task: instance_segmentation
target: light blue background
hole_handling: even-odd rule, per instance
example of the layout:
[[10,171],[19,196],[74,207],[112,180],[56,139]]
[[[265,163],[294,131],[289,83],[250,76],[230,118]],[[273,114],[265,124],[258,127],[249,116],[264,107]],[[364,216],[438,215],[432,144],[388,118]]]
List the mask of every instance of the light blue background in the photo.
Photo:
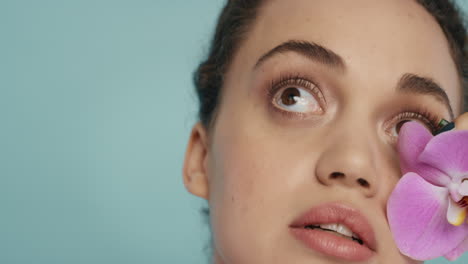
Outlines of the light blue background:
[[[22,263],[207,263],[203,249],[208,242],[208,230],[199,213],[202,202],[186,193],[181,178],[181,168],[188,135],[196,115],[196,102],[190,75],[206,52],[216,18],[224,1],[219,0],[191,1],[185,0],[139,1],[9,1],[1,0],[0,5],[0,263],[11,264]],[[455,263],[468,263],[467,255]],[[437,260],[429,263],[449,263]]]

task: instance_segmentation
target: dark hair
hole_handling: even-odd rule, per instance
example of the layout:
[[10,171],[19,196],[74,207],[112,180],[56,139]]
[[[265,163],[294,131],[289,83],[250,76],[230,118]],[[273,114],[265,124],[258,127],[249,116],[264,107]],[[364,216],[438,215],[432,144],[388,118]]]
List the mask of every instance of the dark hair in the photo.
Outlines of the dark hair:
[[198,118],[205,127],[210,127],[214,121],[221,95],[224,76],[227,72],[230,65],[231,60],[246,36],[257,15],[259,8],[265,0],[228,0],[219,17],[214,36],[211,42],[207,59],[200,64],[194,73],[193,78],[199,102],[199,109]]
[[435,18],[442,29],[449,43],[452,57],[457,67],[460,78],[460,82],[463,92],[463,104],[462,108],[464,111],[468,111],[468,49],[466,21],[462,15],[464,15],[451,0],[416,0],[420,4]]
[[[213,124],[216,118],[217,111],[222,91],[224,77],[227,72],[233,57],[242,43],[258,14],[259,9],[266,0],[228,0],[219,17],[214,36],[211,41],[208,56],[198,67],[194,73],[193,78],[199,102],[198,118],[206,128],[210,128]],[[467,31],[462,18],[461,13],[451,0],[417,0],[437,21],[444,33],[450,45],[451,53],[459,73],[461,86],[464,92],[465,110],[468,102],[468,52],[466,35]]]

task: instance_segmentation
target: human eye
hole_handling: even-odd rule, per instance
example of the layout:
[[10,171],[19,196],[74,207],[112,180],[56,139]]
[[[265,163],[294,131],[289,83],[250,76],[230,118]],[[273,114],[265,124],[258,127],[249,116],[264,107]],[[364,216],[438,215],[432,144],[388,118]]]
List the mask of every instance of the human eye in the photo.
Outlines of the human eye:
[[322,114],[324,101],[323,95],[319,88],[311,81],[303,77],[298,75],[294,76],[282,76],[279,80],[271,82],[268,93],[270,102],[274,109],[288,116],[293,116],[301,118],[305,118],[311,114]]
[[390,124],[387,127],[386,132],[389,134],[393,141],[397,140],[400,130],[404,123],[412,121],[420,122],[423,125],[433,134],[437,132],[439,124],[441,118],[430,112],[426,110],[422,110],[415,109],[417,110],[413,110],[405,111],[401,112],[390,120]]

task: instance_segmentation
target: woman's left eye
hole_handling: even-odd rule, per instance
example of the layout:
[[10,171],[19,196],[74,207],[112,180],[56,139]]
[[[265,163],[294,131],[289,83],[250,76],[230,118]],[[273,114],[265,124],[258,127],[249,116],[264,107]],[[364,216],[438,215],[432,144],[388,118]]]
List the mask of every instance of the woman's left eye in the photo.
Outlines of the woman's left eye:
[[437,122],[438,118],[431,115],[427,116],[423,114],[414,112],[404,112],[395,117],[392,123],[393,124],[388,131],[389,133],[393,138],[397,138],[399,134],[400,130],[404,123],[412,121],[414,121],[418,122],[422,124],[430,131],[434,134],[436,132],[437,128]]
[[[312,93],[312,92],[305,88],[297,87],[291,85],[282,88],[278,90],[274,96],[273,101],[274,105],[282,110],[289,112],[307,113],[312,112],[316,112],[321,110],[320,104]],[[311,89],[317,89],[315,86]]]

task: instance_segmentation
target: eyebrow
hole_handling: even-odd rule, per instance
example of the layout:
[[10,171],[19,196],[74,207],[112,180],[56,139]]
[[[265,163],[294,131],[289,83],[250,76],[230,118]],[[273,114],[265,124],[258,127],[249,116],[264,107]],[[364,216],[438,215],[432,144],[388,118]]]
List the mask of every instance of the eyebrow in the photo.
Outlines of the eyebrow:
[[293,52],[301,54],[309,59],[342,71],[346,68],[344,61],[339,55],[328,49],[316,43],[305,41],[290,40],[279,45],[274,48],[266,53],[267,54],[262,55],[253,68],[257,68],[267,60],[275,55],[284,53],[289,52]]
[[[254,67],[255,69],[261,66],[266,60],[279,54],[283,54],[289,52],[297,53],[311,60],[330,67],[341,72],[345,72],[346,65],[341,56],[331,50],[313,42],[302,40],[289,40],[277,46],[266,53],[259,58]],[[405,73],[400,79],[397,86],[396,91],[401,93],[405,93],[427,95],[431,95],[438,101],[445,105],[449,112],[451,119],[453,120],[454,116],[450,101],[446,93],[435,81],[430,78],[418,76],[417,74]]]
[[397,92],[406,93],[429,95],[433,96],[436,100],[440,102],[446,106],[449,112],[450,116],[453,121],[454,115],[453,110],[451,106],[450,101],[445,91],[433,80],[431,78],[423,77],[413,74],[407,73],[402,76],[399,81],[396,90]]

